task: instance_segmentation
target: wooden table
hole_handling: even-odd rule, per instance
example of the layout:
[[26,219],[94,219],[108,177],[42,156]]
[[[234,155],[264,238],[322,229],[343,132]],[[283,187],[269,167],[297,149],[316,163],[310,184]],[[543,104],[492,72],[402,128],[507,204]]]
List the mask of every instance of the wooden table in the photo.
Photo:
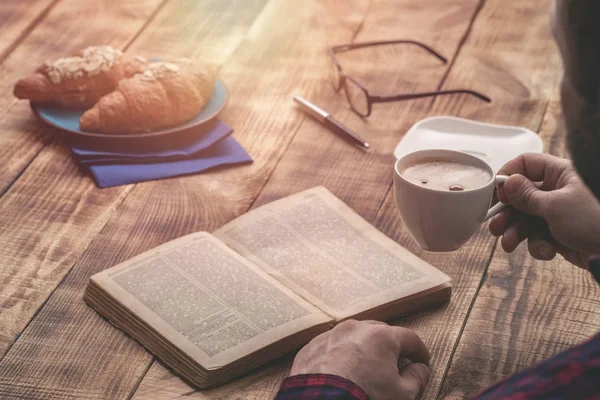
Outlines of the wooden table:
[[[212,392],[197,392],[169,372],[144,349],[98,316],[81,299],[90,275],[176,237],[196,231],[213,230],[251,208],[315,185],[324,185],[382,231],[453,278],[453,299],[445,306],[395,321],[417,331],[431,349],[433,375],[424,398],[464,398],[497,380],[584,340],[600,329],[600,291],[587,274],[559,260],[545,264],[531,259],[523,245],[512,255],[505,254],[484,227],[463,249],[450,254],[427,254],[415,246],[395,211],[391,191],[393,148],[413,123],[431,115],[451,115],[495,123],[524,126],[542,135],[548,153],[565,155],[558,96],[561,63],[549,30],[550,0],[89,0],[2,0],[0,7],[0,323],[0,399],[61,398],[118,398],[271,399],[291,365],[288,358]],[[186,177],[99,190],[75,165],[57,132],[36,121],[26,103],[15,100],[11,94],[14,82],[46,59],[59,57],[91,44],[111,44],[130,53],[151,56],[185,56],[214,64],[230,89],[230,102],[220,118],[235,129],[235,136],[254,158],[254,164]],[[344,97],[334,92],[328,82],[326,46],[348,42],[408,38],[428,43],[450,59],[446,66],[417,48],[392,46],[349,53],[341,57],[344,68],[375,93],[390,94],[430,90],[467,88],[482,91],[494,100],[490,105],[464,95],[376,105],[370,118],[362,120],[351,112]],[[291,97],[300,94],[323,106],[374,145],[367,154],[339,139],[293,107]]]

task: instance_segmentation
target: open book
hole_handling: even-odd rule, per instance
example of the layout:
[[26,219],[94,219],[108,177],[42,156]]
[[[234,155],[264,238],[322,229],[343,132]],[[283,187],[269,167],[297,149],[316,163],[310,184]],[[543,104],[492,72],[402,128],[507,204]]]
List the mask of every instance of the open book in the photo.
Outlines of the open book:
[[115,325],[133,337],[182,377],[199,388],[211,387],[222,383],[298,348],[346,318],[387,320],[446,301],[450,298],[451,288],[449,277],[415,256],[381,233],[323,187],[317,187],[268,204],[239,217],[214,233],[194,233],[169,242],[91,277],[85,293],[85,301]]

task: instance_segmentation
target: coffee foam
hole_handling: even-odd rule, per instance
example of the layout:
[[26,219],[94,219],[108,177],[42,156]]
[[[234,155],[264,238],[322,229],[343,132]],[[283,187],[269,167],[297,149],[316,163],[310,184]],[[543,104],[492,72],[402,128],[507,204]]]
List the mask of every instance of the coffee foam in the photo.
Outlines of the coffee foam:
[[476,189],[485,186],[491,181],[492,177],[488,170],[482,168],[474,165],[460,162],[441,159],[423,159],[403,168],[400,172],[403,177],[414,184],[436,190],[449,191],[459,191]]

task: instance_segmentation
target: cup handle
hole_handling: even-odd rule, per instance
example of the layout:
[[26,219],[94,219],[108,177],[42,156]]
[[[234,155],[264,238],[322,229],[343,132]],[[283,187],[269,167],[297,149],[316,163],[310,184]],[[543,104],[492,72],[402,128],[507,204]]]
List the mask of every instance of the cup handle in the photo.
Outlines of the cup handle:
[[[484,222],[496,215],[509,206],[505,204],[500,202],[499,202],[490,209],[487,214],[484,220],[482,221]],[[505,182],[508,178],[508,176],[504,175],[497,175],[495,178],[495,185],[497,185]]]

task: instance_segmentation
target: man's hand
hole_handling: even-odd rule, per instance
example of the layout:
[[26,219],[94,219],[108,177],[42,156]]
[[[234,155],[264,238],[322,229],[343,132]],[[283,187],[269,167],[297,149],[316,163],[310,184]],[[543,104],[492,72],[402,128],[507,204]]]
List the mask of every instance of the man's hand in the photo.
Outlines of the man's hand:
[[[327,374],[340,376],[351,381],[363,389],[372,400],[412,400],[416,398],[428,382],[431,373],[426,365],[430,358],[429,352],[419,337],[413,332],[404,328],[390,326],[384,323],[372,321],[347,321],[316,338],[299,352],[292,367],[291,375],[310,374]],[[409,359],[414,362],[398,371],[398,362],[401,356]]]
[[498,173],[511,176],[504,184],[499,187],[498,194],[501,202],[513,206],[492,219],[490,226],[491,233],[496,236],[503,236],[501,244],[504,250],[510,253],[523,241],[527,238],[530,255],[539,260],[552,260],[558,252],[571,263],[583,268],[587,268],[587,260],[590,254],[600,254],[600,204],[583,183],[568,160],[544,154],[524,154],[507,163]]

